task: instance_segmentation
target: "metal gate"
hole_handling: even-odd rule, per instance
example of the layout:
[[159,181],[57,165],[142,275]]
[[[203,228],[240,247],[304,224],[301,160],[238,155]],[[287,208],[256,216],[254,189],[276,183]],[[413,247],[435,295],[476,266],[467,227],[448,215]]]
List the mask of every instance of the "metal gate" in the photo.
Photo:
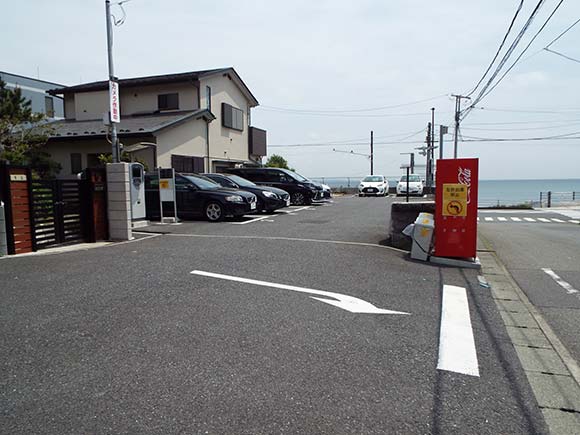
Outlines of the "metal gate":
[[77,243],[85,241],[84,208],[82,200],[83,180],[38,180],[32,182],[32,219],[33,233],[37,249],[41,249],[67,243]]

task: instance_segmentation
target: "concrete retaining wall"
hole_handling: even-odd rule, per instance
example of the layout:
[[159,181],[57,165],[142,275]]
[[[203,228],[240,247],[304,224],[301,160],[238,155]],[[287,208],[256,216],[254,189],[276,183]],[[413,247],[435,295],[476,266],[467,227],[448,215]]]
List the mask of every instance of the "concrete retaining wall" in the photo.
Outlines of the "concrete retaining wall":
[[403,229],[408,225],[414,222],[419,214],[423,212],[435,214],[435,203],[432,201],[422,201],[420,202],[396,202],[391,205],[391,219],[389,227],[389,232],[388,241],[391,246],[396,247],[400,249],[411,250],[412,240],[408,237],[402,234]]

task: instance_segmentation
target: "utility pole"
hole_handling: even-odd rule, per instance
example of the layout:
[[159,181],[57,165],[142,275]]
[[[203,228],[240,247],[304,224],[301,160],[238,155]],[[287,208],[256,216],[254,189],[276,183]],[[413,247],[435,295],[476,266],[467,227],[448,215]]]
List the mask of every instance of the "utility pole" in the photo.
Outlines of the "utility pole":
[[446,126],[440,125],[439,128],[439,159],[443,159],[443,140],[444,140],[443,136],[448,133],[448,127]]
[[371,131],[370,142],[370,175],[373,175],[374,164],[374,160],[373,141],[373,131]]
[[[111,90],[112,82],[116,82],[116,79],[114,75],[113,52],[113,38],[111,22],[110,4],[110,0],[105,0],[106,16],[107,40],[108,63],[109,79],[109,109],[111,106]],[[117,164],[120,160],[120,151],[119,147],[116,123],[117,121],[112,121],[110,110],[109,113],[109,120],[111,131],[112,153],[112,162]]]
[[458,137],[460,120],[461,104],[461,99],[466,99],[471,100],[471,98],[466,96],[458,95],[451,95],[456,98],[455,111],[455,121],[454,144],[454,158],[457,159],[457,155]]
[[427,129],[427,135],[425,141],[426,145],[425,146],[426,166],[425,175],[426,187],[430,187],[431,160],[430,158],[431,154],[430,147],[431,149],[432,135],[433,126],[429,121]]
[[434,148],[435,144],[434,140],[435,136],[435,109],[434,106],[431,110],[432,117],[431,126],[431,142],[430,146],[428,150],[429,166],[429,171],[428,186],[433,188],[434,170]]

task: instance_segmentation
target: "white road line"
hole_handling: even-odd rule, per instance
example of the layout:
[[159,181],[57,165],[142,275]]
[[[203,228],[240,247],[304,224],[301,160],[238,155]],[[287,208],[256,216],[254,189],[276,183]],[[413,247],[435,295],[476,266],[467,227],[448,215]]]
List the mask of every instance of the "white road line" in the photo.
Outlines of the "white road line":
[[564,223],[566,221],[556,218],[552,218],[550,219],[554,222],[560,223]]
[[524,221],[525,220],[529,222],[536,222],[536,220],[532,218],[528,217],[524,217]]
[[539,221],[547,223],[552,222],[549,219],[545,218],[537,218]]
[[578,220],[570,220],[567,222],[575,224],[580,224],[580,221]]
[[480,217],[477,217],[477,221],[480,221]]
[[247,221],[239,222],[230,222],[230,224],[235,225],[243,225],[259,221],[261,220],[270,218],[270,216],[264,216],[256,218]]
[[311,207],[307,206],[304,206],[306,207],[301,207],[296,209],[284,210],[280,210],[278,211],[284,213],[288,214],[292,214],[299,211],[308,209]]
[[491,217],[485,217],[485,219],[484,217],[485,221],[493,221],[493,218]]
[[568,294],[574,294],[579,292],[579,291],[573,288],[572,285],[565,281],[559,276],[551,269],[547,268],[542,268],[542,272],[543,271],[556,281],[559,285],[565,289]]
[[352,296],[339,293],[325,291],[282,284],[268,282],[245,278],[202,271],[195,270],[189,273],[196,275],[220,279],[266,287],[275,288],[322,296],[325,298],[310,296],[311,298],[337,307],[353,313],[380,314],[394,314],[409,315],[409,313],[384,309],[379,308],[368,302]]
[[443,292],[439,346],[439,356],[437,369],[442,370],[455,372],[479,377],[479,370],[475,343],[471,324],[469,308],[466,289],[462,287],[443,285]]
[[503,217],[497,217],[498,221],[502,221],[503,222],[507,221],[507,218]]
[[510,217],[511,220],[517,222],[521,222],[521,219],[517,217]]

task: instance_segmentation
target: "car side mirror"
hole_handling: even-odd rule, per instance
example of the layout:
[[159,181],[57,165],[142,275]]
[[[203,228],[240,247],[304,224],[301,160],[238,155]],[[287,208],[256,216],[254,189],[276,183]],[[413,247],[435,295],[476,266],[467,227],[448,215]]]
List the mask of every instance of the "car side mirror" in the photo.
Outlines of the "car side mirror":
[[187,184],[186,187],[187,190],[190,191],[196,191],[197,189],[197,187],[192,184]]

